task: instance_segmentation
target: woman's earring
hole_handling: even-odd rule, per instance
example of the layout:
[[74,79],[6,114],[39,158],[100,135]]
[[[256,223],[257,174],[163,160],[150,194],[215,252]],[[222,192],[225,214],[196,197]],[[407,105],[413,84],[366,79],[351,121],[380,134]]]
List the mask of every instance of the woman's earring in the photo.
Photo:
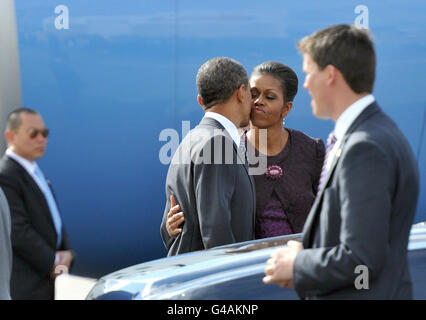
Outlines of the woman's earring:
[[283,118],[283,127],[285,124],[285,118]]

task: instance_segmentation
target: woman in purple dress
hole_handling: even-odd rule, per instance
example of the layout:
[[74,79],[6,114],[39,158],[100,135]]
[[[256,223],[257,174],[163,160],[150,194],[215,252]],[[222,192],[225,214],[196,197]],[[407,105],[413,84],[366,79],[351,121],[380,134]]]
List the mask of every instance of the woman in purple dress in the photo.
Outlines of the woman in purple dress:
[[[267,169],[263,174],[253,175],[256,191],[256,212],[255,235],[256,239],[302,232],[305,221],[316,195],[321,171],[325,154],[325,147],[321,139],[314,139],[297,130],[285,128],[282,123],[293,107],[293,100],[297,92],[298,84],[298,78],[294,71],[286,65],[273,61],[263,63],[254,68],[250,78],[250,84],[253,100],[250,129],[246,134],[246,146],[250,164],[250,155],[260,156],[259,136],[262,128],[267,130],[267,146],[266,150],[267,162]],[[181,232],[180,224],[184,221],[184,216],[172,198],[172,205],[166,226],[170,236],[174,237]]]

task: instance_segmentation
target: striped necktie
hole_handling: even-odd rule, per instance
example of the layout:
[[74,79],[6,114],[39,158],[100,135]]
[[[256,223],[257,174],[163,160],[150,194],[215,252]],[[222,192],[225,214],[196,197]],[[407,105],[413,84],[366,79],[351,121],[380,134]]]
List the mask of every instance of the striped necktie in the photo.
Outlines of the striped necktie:
[[324,188],[325,180],[325,179],[327,175],[327,164],[329,155],[335,144],[337,140],[336,136],[334,135],[334,131],[329,134],[327,141],[327,145],[326,152],[323,165],[320,177],[319,185],[317,194]]
[[246,139],[246,135],[244,132],[240,137],[240,144],[238,149],[242,156],[243,154],[243,158],[244,160],[246,165],[248,162],[247,156]]
[[34,173],[39,179],[40,184],[41,182],[42,191],[44,195],[50,211],[57,235],[57,248],[59,248],[61,243],[61,235],[62,223],[57,205],[50,188],[42,172],[38,166],[36,166]]

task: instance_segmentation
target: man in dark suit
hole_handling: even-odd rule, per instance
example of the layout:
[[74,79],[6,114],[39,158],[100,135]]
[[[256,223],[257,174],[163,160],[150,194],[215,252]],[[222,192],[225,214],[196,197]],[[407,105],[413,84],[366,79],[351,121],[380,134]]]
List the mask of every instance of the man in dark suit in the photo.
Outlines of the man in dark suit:
[[294,287],[300,298],[313,299],[412,299],[412,289],[407,256],[407,248],[411,226],[414,219],[419,190],[419,180],[418,169],[414,155],[407,141],[394,122],[380,109],[372,95],[375,73],[375,51],[367,32],[347,25],[340,25],[327,28],[303,39],[297,44],[303,55],[303,69],[306,74],[304,86],[312,97],[313,112],[318,118],[331,119],[335,122],[335,130],[330,134],[318,194],[303,229],[303,245],[298,242],[290,242],[288,248],[279,249],[272,254],[265,269],[264,283],[275,283],[287,287]]
[[11,235],[13,252],[13,261],[11,279],[11,299],[54,299],[54,279],[61,272],[70,268],[73,258],[66,232],[51,188],[37,164],[35,160],[43,156],[46,147],[48,131],[41,116],[33,110],[22,108],[9,113],[5,134],[8,144],[8,148],[0,163],[0,185],[4,192],[9,203],[12,225]]
[[[239,152],[240,136],[237,128],[248,126],[251,109],[251,95],[246,72],[240,63],[228,58],[214,58],[202,65],[197,74],[198,101],[206,113],[199,125],[189,132],[175,153],[168,171],[166,186],[167,201],[161,226],[161,235],[170,255],[209,248],[216,246],[254,239],[255,199],[254,182],[249,174],[244,152]],[[185,221],[182,232],[175,239],[168,236],[166,225],[167,214],[171,206],[169,199],[172,194],[185,214]]]

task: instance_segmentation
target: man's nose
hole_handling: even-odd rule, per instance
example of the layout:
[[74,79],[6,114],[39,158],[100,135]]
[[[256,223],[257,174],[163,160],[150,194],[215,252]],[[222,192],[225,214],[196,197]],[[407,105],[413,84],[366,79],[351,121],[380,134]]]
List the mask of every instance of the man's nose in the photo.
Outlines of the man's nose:
[[47,141],[47,139],[48,137],[43,136],[40,132],[37,136],[37,141],[43,142]]

